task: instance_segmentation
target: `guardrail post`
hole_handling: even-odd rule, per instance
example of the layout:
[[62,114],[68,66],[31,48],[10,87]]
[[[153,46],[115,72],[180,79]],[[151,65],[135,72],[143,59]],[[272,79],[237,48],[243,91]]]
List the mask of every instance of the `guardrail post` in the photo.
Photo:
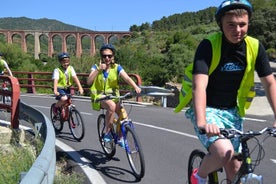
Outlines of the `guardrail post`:
[[167,106],[167,97],[166,96],[162,96],[162,101],[161,99],[162,103],[162,105],[165,109]]
[[27,90],[28,93],[36,93],[35,87],[35,83],[33,78],[33,74],[32,73],[28,73],[28,85],[32,86],[30,87],[28,87]]
[[12,92],[11,101],[11,124],[13,129],[18,129],[19,127],[19,113],[20,95],[20,88],[19,83],[17,79],[18,78],[13,77],[9,77],[10,79],[11,88]]
[[[11,123],[12,128],[14,129],[18,129],[19,127],[19,112],[20,92],[20,87],[17,78],[8,76],[0,76],[0,82],[2,82],[4,87],[2,88],[0,88],[0,95],[2,98],[2,103],[0,103],[0,108],[6,110],[6,112],[10,113]],[[9,87],[5,86],[7,84],[9,84]]]

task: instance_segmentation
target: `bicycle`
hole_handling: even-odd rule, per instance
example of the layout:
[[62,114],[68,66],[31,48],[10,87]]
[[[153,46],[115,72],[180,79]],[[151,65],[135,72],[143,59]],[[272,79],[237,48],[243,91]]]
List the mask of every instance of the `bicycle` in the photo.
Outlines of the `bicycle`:
[[[4,102],[2,103],[4,104],[12,102],[11,101],[11,97],[10,96],[0,95],[0,101]],[[7,91],[10,89],[8,88],[10,85],[8,81],[3,81],[1,88],[2,90]]]
[[105,134],[106,129],[105,118],[106,110],[101,108],[102,112],[97,119],[97,125],[99,140],[102,148],[105,154],[108,158],[112,158],[116,152],[116,143],[117,145],[120,138],[120,131],[125,144],[124,148],[131,168],[136,178],[139,179],[143,178],[145,171],[145,165],[144,156],[140,142],[137,133],[135,132],[134,125],[131,119],[128,118],[123,102],[123,100],[128,99],[133,97],[132,93],[129,92],[124,95],[118,97],[110,95],[98,99],[97,101],[107,100],[112,99],[118,99],[121,107],[121,112],[118,119],[114,119],[113,126],[111,130],[112,140],[111,142],[105,142],[103,138]]
[[[249,131],[243,132],[238,130],[232,129],[221,129],[220,132],[225,138],[230,139],[235,137],[239,137],[241,143],[242,149],[241,153],[234,156],[234,158],[242,162],[241,166],[234,178],[231,184],[243,184],[256,183],[263,184],[263,177],[260,175],[254,174],[254,169],[258,166],[260,162],[264,157],[264,151],[263,144],[267,138],[271,136],[276,138],[276,128],[271,128],[267,127],[259,131]],[[191,152],[188,163],[188,180],[189,184],[191,184],[190,178],[194,169],[199,167],[202,160],[205,155],[205,152],[198,149],[196,149]],[[223,172],[222,167],[220,169],[209,174],[207,178],[209,184],[219,184],[218,172]],[[250,150],[254,150],[259,147],[257,157],[253,163]],[[249,149],[248,142],[251,139],[255,139],[257,144],[253,149]],[[256,136],[264,135],[264,138],[260,141]],[[221,183],[226,180],[225,178]],[[204,131],[201,132],[204,133]]]
[[50,112],[51,118],[52,123],[55,130],[58,133],[62,131],[64,124],[64,122],[68,121],[70,131],[72,135],[77,141],[81,141],[83,138],[85,134],[85,127],[82,116],[75,106],[72,101],[72,97],[69,93],[67,96],[68,97],[65,104],[60,108],[57,109],[57,112],[54,112],[55,104],[57,103],[53,103],[51,106]]

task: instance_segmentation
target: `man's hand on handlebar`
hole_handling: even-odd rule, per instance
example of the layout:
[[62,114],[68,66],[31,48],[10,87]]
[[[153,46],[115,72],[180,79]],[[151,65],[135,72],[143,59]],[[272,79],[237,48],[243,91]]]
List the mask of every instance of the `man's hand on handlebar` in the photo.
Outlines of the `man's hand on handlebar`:
[[136,94],[140,94],[141,93],[141,89],[138,85],[135,89]]
[[199,127],[200,133],[205,134],[209,137],[213,136],[218,135],[220,134],[220,130],[218,126],[215,124],[206,124],[202,127]]
[[59,96],[61,94],[58,92],[59,91],[55,92],[54,93],[55,96]]

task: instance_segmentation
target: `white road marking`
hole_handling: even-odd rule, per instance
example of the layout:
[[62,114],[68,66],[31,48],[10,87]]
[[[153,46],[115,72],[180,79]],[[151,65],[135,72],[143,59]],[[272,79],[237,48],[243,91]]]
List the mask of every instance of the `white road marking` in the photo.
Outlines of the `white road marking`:
[[107,184],[97,170],[93,168],[93,166],[90,161],[83,157],[78,153],[73,148],[66,144],[65,144],[57,139],[56,140],[56,145],[59,147],[68,154],[71,158],[75,160],[76,164],[77,163],[87,176],[87,177],[92,184]]

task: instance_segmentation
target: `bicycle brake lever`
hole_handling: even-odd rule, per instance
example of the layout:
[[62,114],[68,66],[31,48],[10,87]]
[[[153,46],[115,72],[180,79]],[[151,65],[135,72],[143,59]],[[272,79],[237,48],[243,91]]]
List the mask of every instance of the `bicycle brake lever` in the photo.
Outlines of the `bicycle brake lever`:
[[273,127],[271,131],[272,132],[270,132],[273,137],[276,137],[276,127]]
[[199,133],[202,134],[206,134],[206,132],[204,128],[199,128]]

